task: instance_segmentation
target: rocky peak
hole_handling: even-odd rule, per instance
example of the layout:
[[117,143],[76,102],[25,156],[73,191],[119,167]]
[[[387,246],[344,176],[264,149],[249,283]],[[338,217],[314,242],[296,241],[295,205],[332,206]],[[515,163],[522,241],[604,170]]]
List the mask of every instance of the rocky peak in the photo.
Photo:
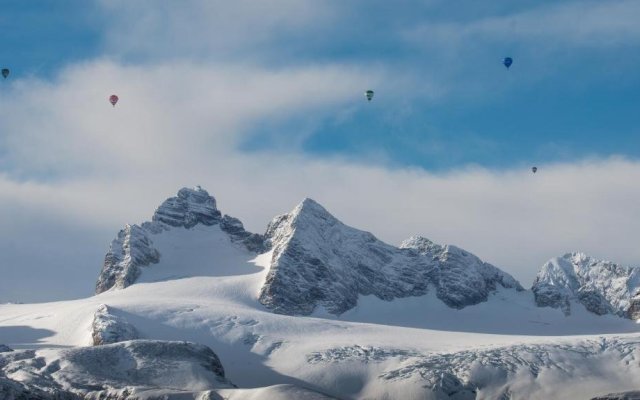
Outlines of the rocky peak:
[[413,236],[401,242],[400,248],[407,248],[414,249],[423,255],[438,257],[440,256],[444,249],[443,246],[439,245],[424,237],[420,236]]
[[452,246],[440,246],[423,238],[416,237],[404,242],[402,249],[384,243],[371,234],[345,225],[312,199],[306,199],[290,213],[277,217],[270,223],[264,238],[273,250],[271,267],[260,293],[260,301],[273,311],[288,314],[309,314],[319,305],[332,313],[339,314],[355,306],[359,295],[374,295],[385,300],[426,294],[429,286],[435,287],[437,296],[451,307],[460,308],[486,300],[489,293],[499,285],[509,288],[521,289],[520,285],[510,276],[467,252]]
[[204,225],[213,225],[219,221],[221,217],[221,213],[217,210],[215,198],[209,195],[207,191],[198,186],[194,188],[184,188],[180,189],[177,195],[166,200],[156,209],[152,219],[155,222],[161,222],[171,226],[190,228],[200,223]]
[[105,258],[104,264],[96,285],[96,293],[101,293],[113,288],[122,289],[134,283],[141,273],[141,267],[160,262],[161,253],[154,246],[152,238],[168,230],[184,228],[189,229],[199,224],[207,226],[219,225],[220,229],[227,234],[232,242],[241,244],[251,252],[258,253],[265,249],[262,235],[254,234],[246,231],[241,221],[228,215],[221,216],[221,212],[216,208],[216,199],[200,186],[194,188],[183,188],[179,190],[177,196],[165,200],[156,210],[151,221],[144,222],[140,225],[126,225],[112,242],[110,249]]
[[140,226],[127,224],[118,234],[112,242],[108,253],[106,254],[104,264],[100,275],[96,284],[96,294],[101,293],[112,288],[125,288],[134,282],[140,274],[140,267],[159,262],[160,256],[158,250],[154,247],[148,231]]
[[634,319],[638,318],[637,311],[640,305],[637,297],[640,292],[640,268],[627,267],[608,261],[595,259],[583,253],[573,252],[550,260],[542,267],[535,280],[532,289],[538,306],[559,308],[567,315],[571,313],[571,303],[580,303],[588,310],[599,315],[612,314]]

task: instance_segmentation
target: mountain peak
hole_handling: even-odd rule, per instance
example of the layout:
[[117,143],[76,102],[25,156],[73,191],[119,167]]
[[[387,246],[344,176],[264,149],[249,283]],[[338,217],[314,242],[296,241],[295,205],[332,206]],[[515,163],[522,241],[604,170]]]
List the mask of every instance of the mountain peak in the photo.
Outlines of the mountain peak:
[[218,211],[215,198],[200,186],[193,188],[189,188],[185,187],[179,190],[176,197],[172,197],[164,201],[156,210],[152,219],[155,222],[161,222],[171,226],[190,228],[200,223],[206,225],[212,225],[218,222],[221,217],[220,211]]
[[141,274],[141,267],[160,262],[161,254],[154,244],[152,238],[174,228],[184,228],[189,229],[199,224],[209,227],[217,225],[222,232],[227,235],[231,242],[241,244],[249,251],[254,254],[264,251],[264,241],[262,235],[254,234],[245,230],[241,221],[228,215],[221,216],[221,212],[216,208],[216,199],[200,186],[192,188],[185,187],[179,190],[176,196],[167,199],[156,209],[151,222],[144,222],[140,225],[126,225],[112,242],[96,284],[96,293],[101,293],[113,288],[122,289],[134,283]]
[[543,265],[534,282],[532,289],[538,306],[559,308],[567,315],[571,313],[572,303],[580,303],[588,310],[599,315],[612,314],[633,319],[640,318],[640,268],[622,266],[609,261],[599,260],[580,252],[567,253],[560,257],[553,258]]
[[440,255],[444,249],[444,247],[436,243],[425,237],[417,235],[419,236],[413,236],[403,241],[400,246],[401,249],[413,249],[417,250],[420,254],[425,255],[430,255],[436,257]]
[[309,217],[325,219],[330,219],[337,220],[329,211],[327,211],[324,207],[314,200],[310,198],[304,198],[294,209],[290,214],[295,218],[302,216],[305,217]]
[[[486,301],[490,292],[497,290],[498,286],[522,290],[520,285],[509,275],[464,251],[453,248],[439,246],[425,238],[415,237],[403,242],[404,250],[382,242],[370,233],[345,225],[312,199],[304,199],[292,212],[276,217],[270,224],[264,237],[273,251],[270,269],[259,297],[262,304],[273,311],[286,314],[309,314],[319,305],[331,313],[340,314],[355,306],[360,295],[372,295],[385,300],[426,294],[430,286],[436,288],[436,295],[449,306],[459,308]],[[418,251],[406,251],[409,247]]]

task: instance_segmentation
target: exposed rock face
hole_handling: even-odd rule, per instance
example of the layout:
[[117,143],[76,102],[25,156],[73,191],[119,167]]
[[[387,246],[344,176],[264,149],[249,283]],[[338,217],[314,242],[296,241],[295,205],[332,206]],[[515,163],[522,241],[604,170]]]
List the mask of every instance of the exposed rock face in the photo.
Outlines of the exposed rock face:
[[194,189],[184,188],[180,189],[176,197],[169,198],[162,203],[155,212],[151,221],[160,222],[175,227],[181,227],[190,228],[200,223],[204,225],[212,225],[220,221],[221,213],[217,210],[215,199],[207,193],[207,191],[198,186]]
[[637,293],[631,300],[629,310],[629,318],[633,320],[640,321],[640,293]]
[[[33,351],[25,351],[6,353],[0,353],[0,399],[70,399],[93,398],[107,399],[150,398],[144,394],[164,389],[155,398],[163,398],[172,393],[181,393],[235,387],[225,377],[224,370],[217,355],[207,346],[186,342],[175,342],[136,340],[94,347],[82,347],[58,351],[54,353],[49,352],[46,358]],[[6,396],[2,397],[6,393],[13,394],[13,397]]]
[[571,302],[581,303],[588,310],[599,315],[612,314],[627,318],[636,319],[640,318],[640,268],[626,267],[607,261],[596,260],[581,253],[570,253],[558,258],[553,259],[546,263],[536,277],[532,289],[538,306],[559,308],[568,316],[571,312]]
[[151,222],[145,222],[140,225],[126,225],[112,242],[96,285],[96,294],[112,289],[123,289],[134,283],[141,273],[141,268],[159,262],[161,254],[153,245],[153,237],[171,229],[189,229],[199,224],[207,226],[219,225],[221,230],[227,233],[232,242],[240,243],[252,252],[261,252],[264,248],[262,236],[245,231],[241,222],[237,219],[226,215],[222,217],[220,211],[216,207],[216,200],[205,190],[198,186],[194,188],[184,188],[180,189],[177,196],[167,199],[158,207],[153,216]]
[[36,387],[6,378],[0,376],[0,399],[7,400],[81,400],[83,398],[60,388],[56,388],[45,391]]
[[451,307],[460,308],[486,300],[490,292],[499,286],[521,289],[520,285],[511,276],[481,261],[471,254],[452,246],[438,246],[423,238],[413,238],[407,241],[402,249],[383,243],[369,233],[346,226],[311,199],[306,199],[290,213],[277,217],[269,225],[265,234],[266,244],[273,249],[271,267],[260,293],[260,302],[275,312],[287,314],[309,314],[319,305],[334,314],[340,314],[355,306],[359,295],[374,295],[384,300],[391,300],[395,298],[425,295],[430,284],[435,287],[439,298]]
[[96,293],[100,293],[113,288],[122,289],[130,285],[137,279],[140,274],[140,267],[159,262],[160,256],[159,252],[154,248],[151,240],[149,231],[137,225],[126,225],[124,229],[119,232],[117,236],[112,242],[109,251],[106,256],[102,271],[96,284]]
[[633,391],[631,392],[630,392],[610,394],[593,398],[592,400],[640,400],[640,391]]
[[13,351],[12,349],[5,345],[1,344],[0,345],[0,353],[4,352],[8,352]]
[[244,244],[247,249],[254,252],[259,253],[265,250],[264,240],[262,235],[248,232],[244,229],[242,222],[239,219],[226,215],[221,219],[220,224],[221,229],[229,235],[232,241]]
[[404,241],[400,247],[407,249],[415,249],[422,255],[437,261],[438,267],[431,278],[435,283],[437,290],[437,296],[448,305],[455,308],[462,308],[468,305],[486,301],[488,294],[501,286],[505,288],[512,288],[520,291],[524,289],[513,277],[494,266],[484,262],[474,255],[453,245],[447,245],[443,246],[436,244],[425,238],[417,236]]
[[92,330],[93,346],[116,343],[123,341],[138,339],[139,337],[138,333],[134,326],[127,322],[124,318],[113,315],[107,305],[103,304],[98,307],[98,309],[94,315],[94,319],[92,325]]

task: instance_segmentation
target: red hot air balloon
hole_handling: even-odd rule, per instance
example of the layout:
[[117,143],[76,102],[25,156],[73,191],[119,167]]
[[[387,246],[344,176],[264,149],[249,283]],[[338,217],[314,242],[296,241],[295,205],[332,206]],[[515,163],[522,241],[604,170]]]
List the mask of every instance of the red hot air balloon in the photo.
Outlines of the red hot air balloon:
[[109,97],[109,101],[115,108],[115,106],[119,99],[117,95],[114,94]]

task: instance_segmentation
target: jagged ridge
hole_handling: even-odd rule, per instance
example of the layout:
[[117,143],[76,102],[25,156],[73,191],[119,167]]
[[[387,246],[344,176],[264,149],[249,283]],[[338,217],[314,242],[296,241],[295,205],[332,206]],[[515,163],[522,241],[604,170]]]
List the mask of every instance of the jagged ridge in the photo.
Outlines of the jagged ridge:
[[420,245],[428,245],[424,238],[413,238],[405,243],[403,248],[398,248],[382,242],[369,233],[346,226],[311,199],[306,199],[290,213],[277,217],[270,223],[265,236],[266,242],[273,250],[271,267],[260,293],[260,302],[275,312],[287,314],[309,314],[318,306],[322,306],[332,313],[339,314],[355,306],[360,295],[374,295],[384,300],[391,300],[395,298],[425,295],[430,285],[435,287],[439,298],[451,307],[460,308],[487,300],[488,294],[499,286],[523,290],[514,278],[468,253],[453,246],[432,246],[433,250],[427,251]]
[[538,306],[559,308],[568,316],[571,312],[571,303],[580,303],[588,310],[599,315],[612,314],[636,320],[640,318],[640,268],[626,267],[607,261],[598,260],[581,253],[568,253],[563,256],[552,259],[543,266],[535,279],[532,289]]
[[96,284],[96,294],[112,289],[123,289],[134,283],[141,273],[140,268],[159,262],[161,255],[153,244],[152,237],[171,229],[189,229],[199,224],[207,226],[219,225],[221,230],[229,235],[231,241],[241,243],[250,251],[257,253],[263,250],[263,239],[261,235],[254,234],[246,231],[239,220],[227,215],[221,216],[221,212],[216,207],[216,199],[200,186],[193,188],[181,188],[176,197],[168,198],[156,209],[151,222],[145,222],[140,225],[126,225],[112,242]]

